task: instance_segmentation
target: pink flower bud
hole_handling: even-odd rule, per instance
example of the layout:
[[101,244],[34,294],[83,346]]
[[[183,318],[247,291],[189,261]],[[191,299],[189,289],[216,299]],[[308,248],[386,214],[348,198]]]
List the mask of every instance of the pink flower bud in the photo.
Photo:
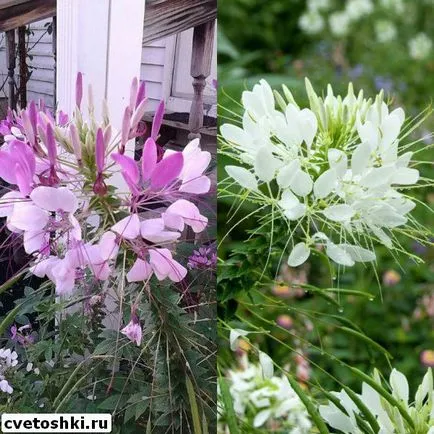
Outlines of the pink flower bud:
[[71,140],[75,155],[79,164],[81,164],[82,156],[82,147],[77,128],[76,128],[75,124],[71,124],[69,130],[70,128],[70,134]]
[[83,93],[83,86],[82,73],[80,72],[77,73],[76,82],[76,104],[79,109],[81,108],[81,105]]
[[49,122],[47,125],[46,132],[46,144],[48,153],[48,157],[51,165],[53,168],[56,164],[57,152],[57,145],[55,140],[54,131],[52,126]]
[[144,81],[141,81],[138,89],[137,94],[135,105],[135,108],[137,108],[142,101],[146,98],[146,86]]
[[130,100],[129,107],[132,113],[136,105],[137,94],[138,88],[138,80],[136,76],[132,81],[132,82],[130,90]]
[[165,108],[165,106],[164,101],[161,101],[158,107],[153,120],[152,128],[151,133],[151,137],[156,141],[158,137],[161,126],[163,119]]
[[126,144],[128,141],[130,130],[131,114],[131,110],[128,106],[125,110],[122,125],[121,140],[121,144],[119,152],[123,155],[125,148]]
[[95,154],[97,170],[98,174],[102,173],[104,169],[105,152],[105,148],[104,137],[103,132],[101,128],[98,128],[97,133],[96,139]]
[[105,196],[107,193],[107,186],[104,181],[102,174],[103,173],[99,173],[93,187],[93,191],[96,195],[101,196]]
[[121,332],[123,334],[129,339],[133,342],[135,342],[137,346],[140,346],[142,339],[142,328],[138,319],[136,315],[132,313],[132,318],[125,328],[122,329]]

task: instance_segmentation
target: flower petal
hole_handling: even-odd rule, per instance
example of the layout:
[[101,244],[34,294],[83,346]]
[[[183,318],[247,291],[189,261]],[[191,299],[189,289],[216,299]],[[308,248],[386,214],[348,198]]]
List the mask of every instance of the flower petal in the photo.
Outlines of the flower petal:
[[248,170],[242,167],[236,166],[226,166],[225,169],[229,176],[233,178],[240,186],[249,190],[258,190],[258,185],[257,180],[254,174],[253,174]]
[[76,197],[67,187],[59,187],[59,188],[44,186],[39,186],[34,189],[30,195],[30,197],[38,207],[48,211],[57,211],[61,210],[66,212],[73,213],[78,209],[78,202]]
[[140,222],[139,218],[137,214],[133,214],[126,217],[121,220],[114,225],[111,229],[114,232],[120,235],[125,239],[132,240],[138,237],[140,233]]
[[309,258],[310,254],[310,250],[308,246],[303,242],[299,242],[301,243],[296,244],[292,250],[288,258],[288,265],[292,267],[296,267],[301,265]]
[[153,271],[151,265],[147,262],[139,258],[138,257],[133,266],[127,274],[126,277],[128,282],[137,282],[147,280],[151,276]]
[[156,166],[151,176],[151,187],[155,189],[163,188],[167,186],[173,182],[180,174],[182,170],[183,166],[183,156],[181,152],[177,152],[161,160]]

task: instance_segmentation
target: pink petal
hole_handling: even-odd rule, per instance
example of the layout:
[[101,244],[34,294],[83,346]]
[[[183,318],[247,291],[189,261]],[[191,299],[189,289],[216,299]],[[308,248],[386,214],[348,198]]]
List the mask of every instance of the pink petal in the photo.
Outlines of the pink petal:
[[8,153],[0,149],[0,177],[6,182],[10,184],[16,185],[17,180],[16,179],[16,173],[15,168],[16,160]]
[[157,147],[155,142],[152,138],[148,138],[145,143],[142,154],[142,177],[144,181],[150,179],[153,172],[156,166],[157,162]]
[[133,266],[127,274],[126,277],[128,282],[137,282],[147,280],[152,274],[152,269],[151,265],[147,262],[139,258],[138,257]]
[[149,251],[150,257],[150,262],[156,276],[158,280],[162,280],[168,277],[174,282],[178,282],[182,280],[187,274],[187,270],[181,265],[177,261],[173,260],[171,252],[167,249],[153,249]]
[[25,196],[30,195],[28,194],[32,191],[33,177],[26,169],[26,168],[22,166],[17,163],[16,165],[15,163],[16,183],[20,192]]
[[172,214],[177,215],[183,218],[185,223],[191,227],[196,234],[204,230],[207,226],[208,220],[205,216],[201,215],[199,210],[196,205],[184,199],[180,199],[168,207],[166,214]]
[[142,100],[133,113],[131,117],[131,128],[135,130],[139,123],[142,119],[146,111],[147,104],[147,100]]
[[34,130],[32,126],[32,123],[26,110],[22,110],[21,113],[22,125],[24,129],[25,134],[29,142],[33,145],[35,144],[35,137]]
[[158,243],[168,241],[173,241],[179,238],[182,235],[178,232],[173,232],[164,230],[164,222],[162,218],[158,218],[156,219],[150,219],[146,220],[141,223],[141,236],[145,239],[154,243]]
[[10,223],[16,228],[26,231],[36,231],[41,230],[47,225],[49,217],[47,212],[35,206],[28,203],[17,203],[14,207],[12,215],[10,219]]
[[151,176],[151,184],[152,188],[157,189],[165,187],[174,181],[178,177],[181,172],[183,165],[183,158],[182,153],[178,152],[162,160],[157,164]]
[[211,180],[206,176],[203,175],[197,178],[188,180],[183,182],[179,189],[180,192],[195,194],[204,194],[210,191],[211,184]]
[[44,231],[25,231],[23,238],[23,243],[26,253],[31,254],[39,251],[46,246],[49,240],[49,235]]
[[34,189],[30,195],[30,197],[37,206],[48,211],[56,211],[61,210],[70,213],[74,213],[78,207],[78,202],[76,197],[67,187],[59,187],[59,188],[44,186],[39,186]]
[[10,191],[3,195],[0,199],[0,217],[8,217],[12,214],[13,210],[15,204],[23,201],[23,197],[22,194],[16,191]]
[[40,278],[42,278],[49,274],[54,265],[58,263],[60,259],[54,256],[51,256],[46,259],[39,261],[33,266],[30,268],[30,272],[36,276]]
[[165,106],[164,101],[161,101],[158,107],[153,120],[151,134],[152,139],[155,141],[157,140],[161,126],[163,119],[165,108]]
[[139,170],[137,164],[135,160],[127,156],[117,153],[111,155],[113,160],[121,166],[122,170],[122,174],[127,174],[130,180],[135,184],[139,183],[140,175]]
[[56,287],[56,294],[61,295],[66,295],[71,294],[75,286],[75,269],[70,267],[67,261],[61,260],[52,268],[51,275]]
[[113,226],[112,226],[111,230],[116,233],[120,235],[125,239],[132,240],[138,237],[140,233],[140,222],[139,218],[137,214],[133,214],[128,216],[121,220]]
[[165,223],[165,226],[169,228],[175,229],[179,231],[183,231],[185,226],[184,219],[180,216],[175,214],[167,213],[167,212],[162,214],[162,217]]
[[75,215],[70,214],[69,216],[69,220],[72,226],[72,229],[70,230],[70,234],[72,238],[76,241],[81,241],[82,239],[81,227],[78,221],[74,216]]
[[119,246],[116,240],[116,234],[110,231],[103,234],[98,244],[101,252],[101,257],[105,260],[115,259],[117,256],[119,250]]

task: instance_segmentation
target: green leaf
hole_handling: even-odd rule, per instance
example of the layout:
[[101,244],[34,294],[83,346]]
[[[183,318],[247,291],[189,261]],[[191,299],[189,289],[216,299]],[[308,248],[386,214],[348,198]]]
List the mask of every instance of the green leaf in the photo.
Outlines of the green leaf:
[[102,410],[107,410],[111,411],[115,409],[116,408],[118,403],[122,396],[123,395],[118,394],[110,396],[101,403],[97,407]]
[[225,411],[226,418],[227,424],[229,428],[229,432],[232,434],[239,434],[240,432],[238,427],[237,418],[235,412],[232,398],[227,381],[224,377],[219,378],[220,391],[223,404]]
[[186,384],[190,405],[193,424],[194,430],[194,434],[202,434],[201,424],[198,407],[194,388],[189,376],[186,376]]

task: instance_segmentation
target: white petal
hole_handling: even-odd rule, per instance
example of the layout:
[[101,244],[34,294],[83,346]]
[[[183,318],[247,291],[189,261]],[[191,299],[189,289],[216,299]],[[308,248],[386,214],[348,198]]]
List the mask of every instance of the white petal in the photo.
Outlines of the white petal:
[[409,395],[409,386],[405,375],[395,369],[393,369],[391,373],[389,381],[393,392],[393,396],[401,400],[406,404],[408,403]]
[[298,159],[294,159],[296,160],[293,160],[288,164],[284,166],[280,169],[277,177],[277,181],[278,185],[282,188],[288,188],[290,185],[295,175],[299,170],[300,172],[300,163]]
[[269,409],[265,409],[267,410],[263,410],[256,414],[256,415],[253,422],[253,426],[256,428],[260,427],[269,419],[271,415],[271,410]]
[[282,194],[280,201],[278,202],[280,206],[284,209],[291,209],[299,205],[300,203],[299,199],[289,190],[285,190]]
[[376,257],[375,253],[367,249],[358,246],[346,244],[339,244],[339,247],[343,248],[350,256],[355,262],[370,262],[375,261]]
[[371,148],[368,142],[364,142],[357,146],[357,147],[353,153],[351,161],[351,167],[353,174],[357,175],[362,173],[367,167],[370,159],[371,153]]
[[320,199],[327,197],[334,189],[336,185],[337,181],[336,172],[333,170],[327,170],[319,176],[315,183],[313,188],[315,196]]
[[259,361],[261,365],[262,369],[263,375],[266,378],[272,378],[274,373],[274,366],[273,361],[269,355],[261,351],[259,351]]
[[350,205],[341,204],[330,206],[323,210],[323,215],[330,220],[340,222],[350,221],[354,215],[355,211]]
[[330,242],[327,245],[326,252],[330,259],[331,259],[338,264],[346,266],[352,266],[356,263],[354,261],[349,254],[345,250],[338,246]]
[[241,186],[249,190],[257,190],[258,186],[256,177],[251,172],[244,168],[237,166],[226,166],[225,169],[228,174]]
[[420,175],[418,170],[417,169],[407,168],[397,168],[391,179],[391,184],[406,185],[412,185],[417,183]]
[[328,154],[328,159],[330,166],[330,168],[335,169],[336,173],[339,177],[343,177],[347,169],[348,163],[347,159],[347,155],[342,151],[337,149],[329,149]]
[[309,258],[310,254],[310,249],[305,243],[301,242],[296,245],[295,245],[288,258],[288,265],[292,267],[296,267],[302,264]]
[[255,172],[259,179],[265,182],[269,182],[275,178],[276,171],[280,164],[279,160],[274,157],[269,147],[265,146],[259,149],[255,159],[255,163],[254,168]]
[[369,188],[374,188],[383,185],[388,184],[396,169],[392,166],[385,166],[383,167],[375,168],[366,173],[366,175],[362,178],[360,182],[362,186]]
[[290,187],[294,193],[300,196],[305,197],[311,192],[313,187],[313,183],[312,179],[309,174],[301,170],[299,170],[292,179],[291,182]]
[[237,348],[237,344],[239,336],[240,337],[244,337],[246,336],[251,332],[240,329],[231,329],[230,332],[230,338],[229,336],[230,343],[230,347],[232,351],[235,351]]

